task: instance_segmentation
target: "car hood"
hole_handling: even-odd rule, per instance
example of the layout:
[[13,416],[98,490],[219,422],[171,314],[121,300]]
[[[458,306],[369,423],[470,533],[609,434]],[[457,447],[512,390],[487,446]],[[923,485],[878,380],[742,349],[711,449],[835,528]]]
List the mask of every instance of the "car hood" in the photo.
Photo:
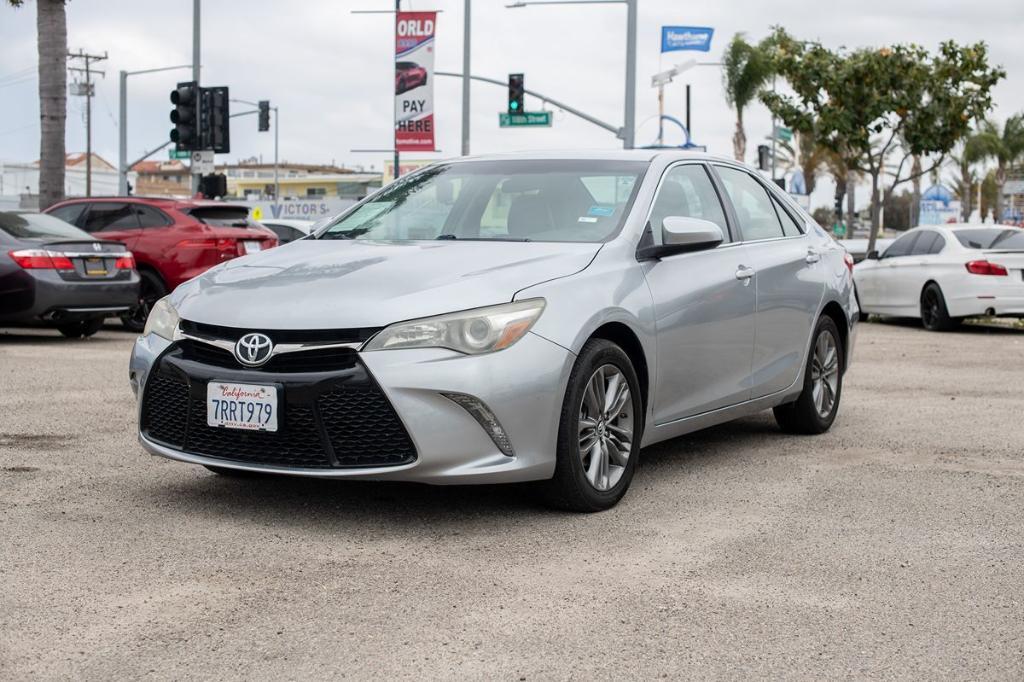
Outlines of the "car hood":
[[354,240],[335,241],[306,239],[222,264],[178,288],[170,297],[183,319],[222,326],[263,329],[313,329],[377,327],[400,321],[511,301],[517,290],[581,271],[592,261],[602,244],[485,241],[389,242]]

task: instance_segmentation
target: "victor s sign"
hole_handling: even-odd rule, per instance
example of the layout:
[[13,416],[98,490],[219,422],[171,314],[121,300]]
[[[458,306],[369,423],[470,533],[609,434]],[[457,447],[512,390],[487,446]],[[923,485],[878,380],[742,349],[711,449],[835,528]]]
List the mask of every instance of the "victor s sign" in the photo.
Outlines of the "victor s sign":
[[436,21],[436,12],[404,12],[397,12],[396,22],[395,105],[395,144],[398,151],[435,151],[433,103],[434,40]]

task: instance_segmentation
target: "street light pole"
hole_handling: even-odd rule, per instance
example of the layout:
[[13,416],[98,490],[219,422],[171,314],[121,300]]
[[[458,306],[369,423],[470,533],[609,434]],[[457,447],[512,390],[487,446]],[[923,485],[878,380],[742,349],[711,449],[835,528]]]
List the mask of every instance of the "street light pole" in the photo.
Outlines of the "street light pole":
[[470,152],[470,80],[469,76],[471,72],[470,64],[471,60],[470,50],[471,40],[471,0],[464,0],[464,24],[462,98],[462,139],[461,152],[462,156],[468,156]]
[[[192,79],[195,81],[197,90],[200,84],[201,52],[200,28],[201,18],[201,0],[193,0],[193,46],[192,69]],[[198,173],[193,172],[191,175],[192,179],[192,189],[193,193],[198,193],[200,186],[200,177]],[[197,91],[196,110],[200,121],[202,116],[201,110],[202,104],[202,99]]]
[[[624,114],[623,127],[620,134],[624,149],[634,149],[635,131],[635,106],[637,23],[638,0],[520,0],[511,4],[506,5],[506,8],[519,8],[534,5],[568,5],[591,4],[627,4],[627,14],[626,68]],[[465,68],[464,73],[469,71]]]
[[277,106],[273,106],[274,116],[274,198],[275,202],[280,202],[279,183],[278,157],[279,135],[279,111]]

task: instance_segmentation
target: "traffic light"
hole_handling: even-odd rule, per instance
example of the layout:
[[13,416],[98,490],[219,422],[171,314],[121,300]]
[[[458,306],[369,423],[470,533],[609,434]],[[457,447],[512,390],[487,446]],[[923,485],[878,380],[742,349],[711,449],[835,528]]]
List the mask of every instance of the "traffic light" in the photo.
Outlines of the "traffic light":
[[758,168],[761,170],[768,170],[770,166],[770,147],[767,145],[758,145],[757,149],[758,157]]
[[198,125],[199,113],[199,90],[195,81],[179,82],[175,90],[170,93],[170,102],[176,106],[170,113],[170,119],[175,126],[170,133],[170,138],[176,145],[177,151],[190,151],[199,149],[199,129]]
[[841,222],[843,217],[843,196],[835,196],[834,210],[837,221]]
[[258,102],[258,131],[263,132],[268,131],[270,127],[270,105],[269,101],[263,100]]
[[230,153],[229,102],[229,88],[224,86],[202,88],[202,101],[201,116],[204,124],[202,127],[203,149],[211,149],[216,153]]
[[215,173],[202,176],[200,179],[200,192],[207,198],[217,198],[227,196],[227,184],[226,175],[222,173]]
[[524,96],[525,92],[524,81],[524,75],[520,73],[516,74],[509,74],[508,79],[508,113],[512,114],[517,113],[522,113],[524,109]]

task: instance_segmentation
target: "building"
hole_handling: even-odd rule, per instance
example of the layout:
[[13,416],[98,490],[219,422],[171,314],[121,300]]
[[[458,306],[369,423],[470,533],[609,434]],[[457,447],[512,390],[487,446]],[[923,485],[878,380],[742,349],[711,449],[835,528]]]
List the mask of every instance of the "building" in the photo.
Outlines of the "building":
[[136,173],[137,178],[133,185],[133,194],[143,196],[191,196],[191,176],[189,168],[180,160],[151,160],[138,162],[132,167],[132,171]]
[[[364,173],[331,165],[285,163],[278,164],[278,182],[282,199],[334,199],[359,200],[381,186],[381,175],[377,173]],[[226,174],[229,195],[250,200],[274,199],[274,165],[251,161],[217,167],[217,171]]]
[[[29,162],[8,162],[0,161],[0,206],[33,209],[38,206],[39,177],[39,161]],[[107,195],[116,195],[118,191],[118,169],[94,152],[92,160],[91,194],[96,196]],[[69,197],[86,196],[86,178],[87,172],[86,153],[67,153],[65,163],[65,195]],[[129,173],[129,182],[135,183],[135,173]]]

